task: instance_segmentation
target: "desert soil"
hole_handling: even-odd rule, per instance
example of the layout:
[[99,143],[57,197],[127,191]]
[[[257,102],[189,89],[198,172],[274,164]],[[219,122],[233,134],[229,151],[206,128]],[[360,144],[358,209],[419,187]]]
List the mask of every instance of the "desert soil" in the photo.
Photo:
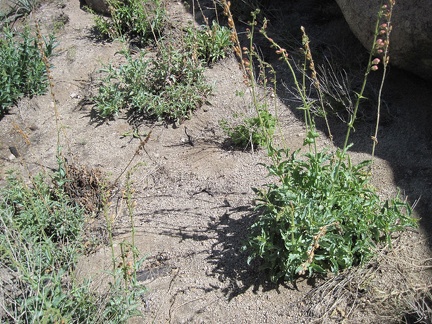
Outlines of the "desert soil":
[[[234,113],[252,114],[247,89],[235,58],[231,55],[206,70],[206,77],[214,86],[214,91],[207,103],[181,124],[141,124],[137,130],[143,135],[153,130],[144,150],[131,164],[143,163],[133,172],[135,206],[136,246],[147,259],[137,275],[149,290],[142,300],[143,319],[132,320],[136,323],[316,323],[324,322],[377,323],[382,321],[371,307],[358,308],[351,314],[339,309],[323,320],[324,310],[307,303],[306,294],[324,281],[301,279],[294,283],[272,285],[253,267],[246,264],[246,256],[240,249],[254,216],[255,196],[251,188],[259,188],[271,180],[260,163],[267,163],[265,152],[235,150],[225,144],[226,136],[218,125],[221,119],[231,119]],[[51,61],[56,106],[59,111],[63,149],[72,162],[102,170],[112,181],[121,174],[140,144],[139,139],[124,135],[134,129],[125,116],[120,115],[115,120],[99,123],[93,120],[92,105],[85,100],[96,86],[94,77],[102,66],[110,62],[117,65],[122,58],[118,53],[124,45],[118,42],[100,42],[95,39],[93,16],[80,8],[79,0],[62,0],[43,4],[29,19],[38,19],[45,30],[51,30],[66,16],[65,23],[57,32],[58,46]],[[372,181],[384,198],[394,195],[399,187],[412,203],[419,199],[415,212],[420,219],[421,228],[399,239],[412,261],[430,258],[427,235],[431,230],[432,166],[430,116],[432,109],[432,95],[429,84],[408,73],[392,68],[387,81],[384,97],[390,112],[380,131],[375,174]],[[0,176],[4,178],[6,170],[17,169],[33,174],[42,168],[56,168],[56,120],[51,96],[49,94],[29,99],[22,99],[0,122]],[[311,31],[312,41],[324,48],[349,47],[344,53],[346,60],[355,60],[358,51],[364,51],[356,42],[331,1],[326,1],[328,8],[314,8],[314,1],[306,1],[310,6],[286,4],[286,30],[304,25]],[[289,95],[281,88],[276,97],[281,125],[279,139],[284,138],[286,145],[293,149],[301,147],[305,129],[301,116],[290,104]],[[107,279],[102,271],[111,267],[109,247],[99,247],[95,252],[79,261],[79,271],[81,277],[91,277],[103,288]],[[369,158],[373,123],[365,120],[357,124],[352,155],[355,162]],[[114,199],[111,210],[116,219],[115,238],[117,245],[124,240],[130,240],[130,223],[124,204]],[[194,19],[190,11],[180,2],[169,0],[167,4],[172,25]],[[324,134],[321,143],[334,150],[343,138],[343,125],[334,119],[335,145]],[[21,158],[13,158],[9,149],[16,146]],[[244,92],[246,96],[236,96],[236,92]]]

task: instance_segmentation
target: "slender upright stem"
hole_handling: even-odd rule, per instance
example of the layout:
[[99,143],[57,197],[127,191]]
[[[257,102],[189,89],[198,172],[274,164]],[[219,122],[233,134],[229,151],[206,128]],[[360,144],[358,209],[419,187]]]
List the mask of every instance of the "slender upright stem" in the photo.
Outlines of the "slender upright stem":
[[378,144],[378,136],[380,117],[382,102],[381,97],[382,99],[382,93],[387,72],[387,68],[389,60],[389,47],[390,35],[392,28],[392,23],[391,19],[394,5],[396,3],[393,1],[389,1],[389,8],[387,17],[387,21],[383,29],[380,29],[385,32],[386,38],[385,44],[383,50],[383,74],[382,76],[378,94],[377,109],[377,113],[375,129],[374,135],[372,137],[373,142],[372,149],[372,161],[374,160],[375,154],[376,145]]

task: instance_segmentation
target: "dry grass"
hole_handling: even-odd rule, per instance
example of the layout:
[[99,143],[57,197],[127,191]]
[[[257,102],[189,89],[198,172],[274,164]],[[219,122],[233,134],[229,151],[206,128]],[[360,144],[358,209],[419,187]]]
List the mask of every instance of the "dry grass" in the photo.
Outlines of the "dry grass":
[[314,318],[318,318],[324,322],[337,322],[352,323],[374,319],[377,324],[386,321],[392,323],[431,323],[432,315],[432,279],[431,275],[432,259],[424,259],[424,250],[428,243],[417,233],[408,233],[400,236],[395,242],[392,248],[386,247],[382,248],[374,259],[369,262],[366,266],[354,268],[343,272],[326,281],[309,292],[304,299],[308,315]]

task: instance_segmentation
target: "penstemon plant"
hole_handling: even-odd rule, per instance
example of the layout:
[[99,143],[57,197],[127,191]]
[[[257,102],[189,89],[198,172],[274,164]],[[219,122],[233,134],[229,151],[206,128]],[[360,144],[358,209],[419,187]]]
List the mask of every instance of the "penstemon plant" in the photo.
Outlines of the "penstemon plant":
[[[384,69],[388,61],[388,50],[391,12],[395,1],[390,0],[389,4],[382,6],[379,11],[371,55],[367,65],[361,90],[356,95],[356,102],[350,116],[343,146],[332,154],[329,149],[319,150],[317,144],[319,137],[315,124],[315,116],[327,116],[321,99],[312,100],[308,96],[309,90],[305,79],[312,80],[312,85],[320,94],[320,81],[309,46],[309,40],[303,27],[303,46],[304,60],[301,78],[297,76],[293,60],[283,48],[267,35],[265,20],[260,32],[271,44],[292,75],[295,93],[301,100],[300,108],[304,113],[304,118],[307,130],[304,142],[307,153],[302,153],[300,149],[293,152],[286,148],[277,149],[270,138],[267,142],[268,154],[272,162],[267,167],[270,176],[275,177],[280,181],[266,185],[264,189],[254,189],[259,199],[258,209],[259,214],[251,229],[250,236],[242,248],[249,252],[248,263],[258,259],[262,269],[268,273],[272,281],[285,280],[293,280],[301,275],[333,272],[363,264],[370,259],[381,242],[391,245],[391,235],[408,227],[415,227],[418,222],[411,216],[412,210],[409,204],[398,195],[392,199],[381,201],[376,188],[370,184],[372,161],[364,161],[355,165],[351,160],[349,150],[352,145],[349,141],[370,72],[377,71],[380,59],[374,56],[381,54],[384,58]],[[259,60],[251,40],[250,48],[244,52],[249,54],[248,62],[252,62],[251,57]],[[254,70],[250,67],[249,72],[252,87],[256,88]],[[256,13],[254,13],[249,38],[253,37]],[[381,88],[385,78],[384,73]]]

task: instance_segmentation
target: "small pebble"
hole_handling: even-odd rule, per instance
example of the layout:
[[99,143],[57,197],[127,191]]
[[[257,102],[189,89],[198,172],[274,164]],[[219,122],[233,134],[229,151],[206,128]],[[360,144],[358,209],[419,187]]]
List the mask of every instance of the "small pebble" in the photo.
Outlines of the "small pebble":
[[16,147],[12,146],[10,146],[9,149],[13,156],[15,156],[17,159],[20,155]]

